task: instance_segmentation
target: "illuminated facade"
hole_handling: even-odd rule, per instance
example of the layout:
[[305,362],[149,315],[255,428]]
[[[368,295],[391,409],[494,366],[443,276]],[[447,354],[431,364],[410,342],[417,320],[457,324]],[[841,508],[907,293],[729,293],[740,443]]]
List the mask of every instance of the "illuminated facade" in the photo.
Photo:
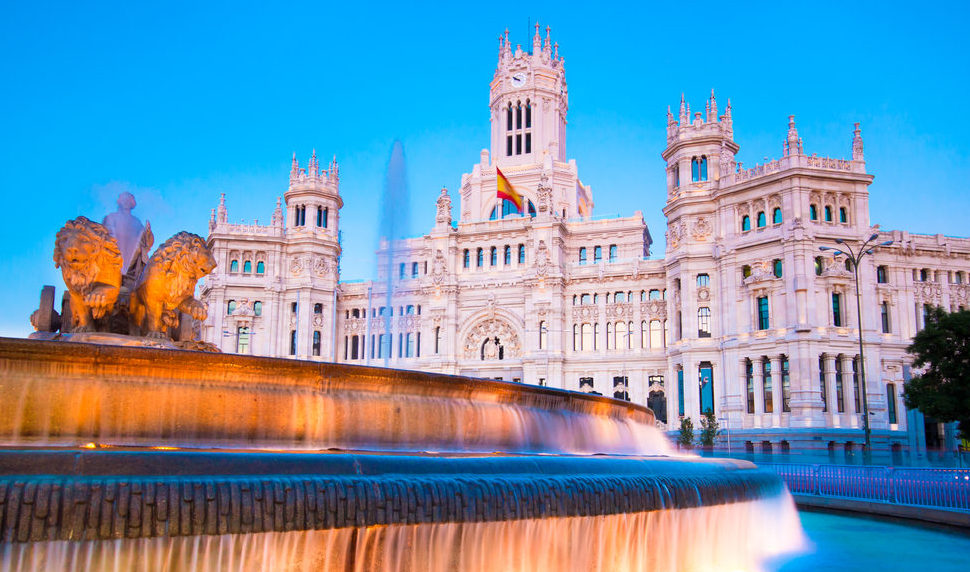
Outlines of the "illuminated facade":
[[[211,217],[209,241],[220,265],[202,288],[211,312],[203,336],[224,351],[377,365],[509,380],[600,393],[650,405],[672,430],[688,415],[697,427],[703,410],[713,409],[735,446],[757,449],[857,447],[862,440],[855,285],[846,264],[818,250],[841,238],[851,243],[871,234],[867,172],[858,124],[852,134],[850,159],[831,159],[805,153],[791,116],[781,158],[746,170],[737,162],[730,103],[720,112],[714,93],[698,113],[682,100],[678,115],[667,115],[666,180],[666,254],[650,259],[651,237],[641,214],[597,221],[589,216],[593,197],[566,153],[567,91],[562,58],[537,27],[530,51],[514,49],[505,37],[490,90],[491,144],[460,182],[457,220],[453,220],[451,192],[442,188],[430,232],[378,252],[381,274],[375,282],[338,282],[339,171],[335,161],[322,170],[314,156],[304,169],[294,160],[288,188],[267,226],[229,224],[224,198]],[[953,309],[970,306],[970,240],[877,230],[892,245],[878,249],[860,268],[868,398],[876,446],[909,448],[924,429],[921,415],[906,411],[900,395],[909,370],[905,349],[931,304]],[[496,168],[500,168],[524,199],[522,214],[496,198]]]

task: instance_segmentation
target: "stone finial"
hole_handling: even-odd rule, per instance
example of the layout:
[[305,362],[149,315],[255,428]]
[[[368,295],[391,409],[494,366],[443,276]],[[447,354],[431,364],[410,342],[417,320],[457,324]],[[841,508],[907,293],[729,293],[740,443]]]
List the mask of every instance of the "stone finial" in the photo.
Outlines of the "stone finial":
[[708,122],[716,122],[718,117],[718,110],[714,90],[712,87],[711,94],[709,101],[708,116]]
[[558,49],[558,43],[557,41],[554,45],[554,51],[553,58],[556,60],[561,59],[559,58]]
[[339,179],[339,166],[335,155],[334,153],[330,167],[330,176],[335,179]]
[[854,127],[852,147],[852,159],[855,161],[864,161],[863,142],[862,135],[861,137],[860,123],[854,123]]
[[294,151],[293,155],[290,175],[291,179],[297,178],[299,175],[299,165],[298,161],[296,157],[296,153]]
[[272,216],[271,223],[272,226],[281,228],[283,225],[283,216],[281,204],[281,197],[278,197],[277,199],[275,208]]
[[550,38],[551,26],[547,26],[545,30],[546,34],[543,50],[547,52],[551,49],[551,40]]
[[685,97],[683,93],[682,94],[679,112],[679,124],[684,127],[687,123],[688,114],[685,102]]
[[789,115],[789,124],[787,138],[784,147],[783,156],[793,155],[798,155],[802,154],[802,141],[798,134],[795,124],[795,115]]
[[210,233],[215,229],[216,225],[216,210],[214,207],[211,211],[209,223],[209,227]]
[[221,193],[219,205],[217,209],[217,222],[222,223],[228,222],[227,208],[225,202],[225,193]]
[[312,178],[315,178],[319,176],[319,166],[315,151],[313,148],[311,157],[308,164],[307,171],[308,175]]
[[540,26],[538,22],[536,22],[535,26],[535,32],[533,38],[533,55],[538,55],[541,50],[541,45]]

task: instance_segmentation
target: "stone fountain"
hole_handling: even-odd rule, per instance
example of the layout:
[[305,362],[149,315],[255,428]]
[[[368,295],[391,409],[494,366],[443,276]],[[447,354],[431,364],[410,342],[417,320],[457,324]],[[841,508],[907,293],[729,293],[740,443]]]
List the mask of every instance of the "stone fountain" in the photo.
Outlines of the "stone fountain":
[[[60,314],[42,306],[33,319],[45,329],[32,340],[0,339],[0,571],[15,570],[607,570],[757,570],[767,558],[799,548],[803,539],[792,499],[776,476],[747,462],[674,457],[648,408],[598,396],[504,382],[378,368],[200,352],[182,323],[205,316],[190,294],[199,274],[212,270],[205,246],[180,233],[177,247],[142,259],[143,266],[117,278],[125,262],[111,236],[86,219],[67,226],[84,229],[83,238],[58,239],[62,265],[80,265],[99,239],[106,263],[77,280],[64,279],[70,292]],[[166,265],[166,258],[181,256],[182,263]]]

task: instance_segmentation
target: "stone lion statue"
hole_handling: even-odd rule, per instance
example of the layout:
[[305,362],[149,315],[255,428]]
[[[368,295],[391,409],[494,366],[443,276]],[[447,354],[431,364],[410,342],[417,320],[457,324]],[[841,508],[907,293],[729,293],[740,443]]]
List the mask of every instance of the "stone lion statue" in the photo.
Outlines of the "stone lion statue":
[[56,267],[61,269],[63,278],[69,293],[70,307],[70,323],[62,325],[62,330],[70,332],[84,332],[96,329],[96,322],[100,322],[110,314],[118,300],[121,283],[122,255],[116,240],[103,225],[81,216],[67,222],[56,236],[53,258]]
[[198,280],[209,273],[216,266],[216,262],[202,238],[197,235],[182,231],[173,236],[160,246],[150,258],[130,297],[130,317],[132,324],[132,333],[158,338],[170,338],[170,331],[178,328],[180,311],[185,313],[200,321],[207,319],[206,305],[193,297]]

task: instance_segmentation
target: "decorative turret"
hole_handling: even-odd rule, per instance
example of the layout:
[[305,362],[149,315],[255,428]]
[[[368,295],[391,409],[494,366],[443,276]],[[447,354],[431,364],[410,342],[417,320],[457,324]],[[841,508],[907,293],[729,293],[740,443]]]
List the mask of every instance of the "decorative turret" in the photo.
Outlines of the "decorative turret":
[[678,118],[674,117],[669,107],[667,111],[667,147],[662,154],[668,165],[668,196],[672,198],[680,188],[708,189],[735,168],[734,157],[740,147],[733,141],[733,129],[730,99],[723,115],[718,118],[718,107],[713,89],[705,104],[705,112],[696,112],[692,119],[690,105],[682,93]]
[[287,210],[288,227],[296,229],[314,229],[330,231],[336,238],[338,211],[342,206],[342,200],[339,194],[339,181],[336,157],[332,161],[329,169],[321,169],[314,149],[305,169],[301,168],[295,154],[290,172],[289,187],[283,196]]
[[507,32],[500,39],[498,64],[490,86],[491,128],[491,159],[502,166],[541,163],[545,154],[549,154],[556,160],[565,161],[565,128],[568,105],[563,59],[558,56],[558,47],[550,40],[551,28],[547,27],[545,40],[540,33],[540,26],[536,24],[530,52],[524,52],[519,45],[512,51]]
[[219,223],[226,223],[228,220],[227,210],[225,200],[225,193],[221,193],[219,205],[217,209],[217,214],[216,221]]
[[271,221],[271,225],[275,227],[283,227],[283,216],[281,202],[283,197],[278,197],[276,202],[276,206],[273,213]]

